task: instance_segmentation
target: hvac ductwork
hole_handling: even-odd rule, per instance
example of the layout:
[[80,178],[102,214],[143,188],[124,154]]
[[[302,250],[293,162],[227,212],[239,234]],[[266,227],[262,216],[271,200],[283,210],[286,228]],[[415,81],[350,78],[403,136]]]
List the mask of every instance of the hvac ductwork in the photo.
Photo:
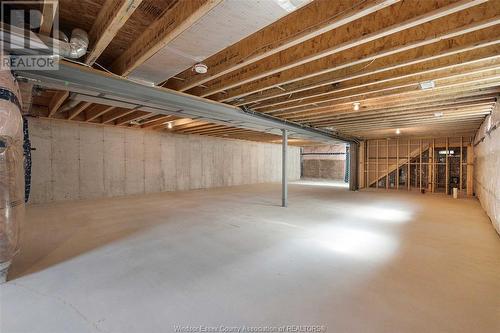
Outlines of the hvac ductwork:
[[32,36],[28,39],[32,49],[26,49],[25,46],[27,42],[27,35],[25,30],[14,26],[10,26],[4,23],[0,27],[0,39],[3,43],[5,51],[15,54],[23,55],[28,54],[49,54],[53,53],[65,58],[76,59],[83,57],[87,52],[89,41],[88,35],[86,31],[77,28],[73,30],[70,38],[60,31],[54,36],[57,40],[47,36],[39,35],[36,38]]
[[24,186],[23,141],[23,127],[22,116],[20,110],[20,93],[17,83],[9,70],[1,70],[0,73],[0,284],[6,281],[7,273],[12,260],[19,248],[19,242],[20,226],[24,218]]
[[86,54],[88,47],[89,43],[88,34],[83,30],[77,28],[72,31],[71,37],[68,43],[64,41],[60,41],[59,52],[60,56],[67,58],[76,59],[80,58]]

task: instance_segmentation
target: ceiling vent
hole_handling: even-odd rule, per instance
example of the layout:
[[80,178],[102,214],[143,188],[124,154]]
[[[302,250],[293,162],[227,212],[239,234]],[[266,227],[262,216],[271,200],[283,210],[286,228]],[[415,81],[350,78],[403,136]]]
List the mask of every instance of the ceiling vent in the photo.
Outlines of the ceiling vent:
[[419,86],[421,90],[424,90],[431,89],[435,88],[435,82],[431,80],[429,81],[425,81],[420,83]]

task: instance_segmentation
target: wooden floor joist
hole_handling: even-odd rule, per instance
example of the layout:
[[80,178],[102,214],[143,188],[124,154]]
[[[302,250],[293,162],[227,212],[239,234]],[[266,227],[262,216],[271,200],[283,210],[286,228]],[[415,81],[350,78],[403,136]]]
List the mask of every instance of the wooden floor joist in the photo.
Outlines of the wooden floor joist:
[[209,72],[203,76],[195,75],[190,69],[176,75],[176,79],[169,80],[165,86],[174,90],[184,91],[197,86],[271,55],[296,45],[367,15],[398,2],[400,0],[372,0],[355,2],[348,0],[339,0],[334,2],[326,1],[316,1],[301,8],[235,44],[202,61],[208,66]]
[[[484,0],[466,0],[462,1],[444,1],[439,3],[430,1],[418,2],[407,1],[398,3],[380,10],[370,15],[361,18],[351,24],[345,25],[299,44],[292,50],[284,50],[252,64],[203,84],[205,88],[195,88],[188,90],[189,93],[205,97],[288,69],[376,40],[404,30],[419,26],[424,27],[416,29],[415,33],[428,30],[426,23],[434,24],[438,22],[440,27],[446,24],[445,29],[450,25],[454,18],[444,17],[470,8],[470,19],[477,20],[477,15],[482,15],[486,12],[493,16],[498,13],[498,8],[494,8],[496,0],[490,4]],[[394,15],[396,10],[399,15]],[[446,20],[442,22],[437,19]]]

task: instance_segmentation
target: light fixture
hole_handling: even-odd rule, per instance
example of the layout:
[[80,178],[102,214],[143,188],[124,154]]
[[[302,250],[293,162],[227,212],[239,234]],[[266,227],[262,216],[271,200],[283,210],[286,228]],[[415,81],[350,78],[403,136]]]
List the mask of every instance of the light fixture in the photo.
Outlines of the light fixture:
[[140,122],[136,120],[132,120],[131,122],[130,120],[130,125],[134,125],[139,126],[142,124]]
[[198,63],[194,65],[193,68],[194,71],[199,74],[203,74],[207,73],[208,69],[208,66],[202,63]]
[[174,128],[173,127],[173,123],[172,122],[168,122],[167,124],[167,128],[170,129]]
[[360,102],[355,102],[354,101],[353,106],[354,111],[359,111],[360,107]]
[[398,136],[401,132],[399,128],[397,130],[396,128],[396,133]]
[[435,82],[432,80],[428,80],[430,81],[426,81],[419,83],[419,86],[422,91],[423,90],[431,89],[435,88]]
[[442,117],[444,115],[443,112],[435,112],[434,115],[436,117]]

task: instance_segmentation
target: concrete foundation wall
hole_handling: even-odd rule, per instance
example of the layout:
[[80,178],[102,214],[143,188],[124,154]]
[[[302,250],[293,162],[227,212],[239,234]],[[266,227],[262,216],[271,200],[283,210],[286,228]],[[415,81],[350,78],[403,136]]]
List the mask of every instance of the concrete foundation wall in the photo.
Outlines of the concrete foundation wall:
[[476,194],[498,233],[500,234],[500,128],[500,106],[498,102],[496,107],[491,114],[482,125],[475,137],[475,145],[474,152],[475,158],[474,187]]
[[[163,132],[75,123],[56,120],[30,118],[29,125],[32,147],[36,149],[32,153],[32,187],[30,203],[42,203],[65,200],[72,200],[129,195],[155,192],[184,190],[281,181],[281,145],[257,143],[246,141],[171,134]],[[292,181],[300,178],[300,149],[295,147],[289,147],[289,176]]]

